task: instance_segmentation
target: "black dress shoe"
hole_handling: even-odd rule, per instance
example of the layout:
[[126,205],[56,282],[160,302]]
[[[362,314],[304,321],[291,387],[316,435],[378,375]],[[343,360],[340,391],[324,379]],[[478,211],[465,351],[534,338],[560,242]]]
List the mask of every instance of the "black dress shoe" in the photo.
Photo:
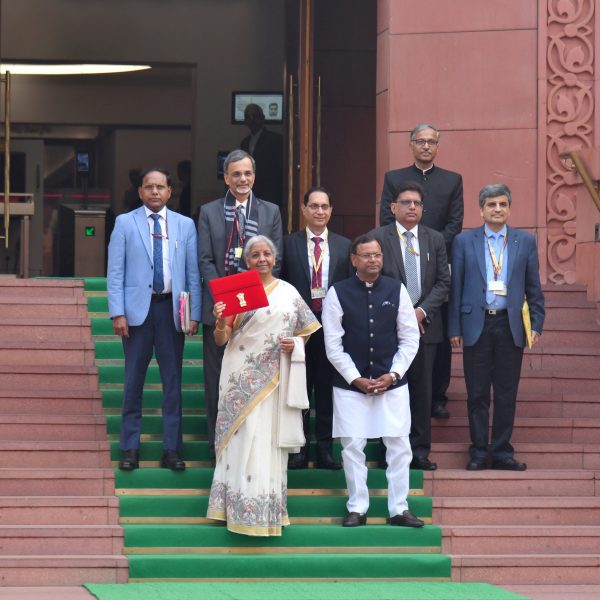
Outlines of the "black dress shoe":
[[451,416],[450,415],[449,411],[443,406],[439,405],[436,405],[432,406],[431,416],[434,418],[443,419],[447,419]]
[[367,520],[367,516],[365,512],[365,514],[361,514],[357,512],[349,512],[347,516],[343,519],[342,525],[345,527],[353,527],[366,525]]
[[527,467],[526,463],[516,461],[513,457],[510,458],[494,460],[492,462],[492,469],[500,470],[521,471],[526,471]]
[[291,454],[289,454],[288,459],[288,469],[304,469],[308,467],[308,453],[306,449],[302,448],[300,452]]
[[432,462],[426,457],[413,457],[413,458],[410,464],[410,469],[417,470],[433,471],[437,469],[437,463]]
[[174,471],[184,471],[186,467],[185,463],[179,456],[176,451],[169,450],[165,450],[162,457],[161,462],[161,467],[170,469]]
[[125,471],[131,471],[139,468],[139,450],[128,450],[122,451],[121,458],[119,465],[119,469]]
[[402,514],[393,516],[389,520],[390,525],[399,526],[419,528],[424,526],[424,522],[418,518],[409,511],[405,510]]
[[488,466],[487,460],[483,459],[470,459],[466,466],[466,470],[473,471],[486,470]]
[[333,470],[340,470],[342,467],[342,463],[335,460],[330,452],[320,451],[318,455],[316,464],[317,468]]

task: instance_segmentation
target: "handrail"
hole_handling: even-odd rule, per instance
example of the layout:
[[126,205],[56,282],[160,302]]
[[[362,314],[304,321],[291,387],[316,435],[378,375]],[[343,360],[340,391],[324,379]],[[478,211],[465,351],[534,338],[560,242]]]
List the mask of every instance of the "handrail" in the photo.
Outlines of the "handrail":
[[[600,212],[600,195],[597,188],[584,163],[578,151],[568,151],[560,154],[559,156],[563,161],[567,168],[573,171],[577,171],[581,177],[582,181],[587,189],[599,212]],[[572,164],[571,166],[566,163],[567,160],[571,160]]]

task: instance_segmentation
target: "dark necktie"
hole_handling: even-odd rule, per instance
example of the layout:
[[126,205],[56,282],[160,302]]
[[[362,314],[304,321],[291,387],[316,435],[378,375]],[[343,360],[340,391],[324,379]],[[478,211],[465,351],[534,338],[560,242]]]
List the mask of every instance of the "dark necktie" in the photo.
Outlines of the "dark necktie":
[[407,247],[405,253],[406,287],[413,306],[415,306],[418,301],[420,296],[419,289],[419,284],[417,270],[416,256],[414,252],[412,243],[413,233],[407,230],[404,235],[406,240]]
[[[321,250],[320,243],[323,239],[319,237],[313,237],[312,240],[314,243],[314,261],[312,270],[311,285],[311,289],[322,288],[322,264],[318,271],[315,269],[315,265],[319,265],[319,260],[321,256]],[[322,312],[322,298],[312,298],[311,305],[313,311],[318,312]]]
[[162,238],[162,232],[159,220],[160,216],[157,214],[152,214],[151,216],[154,221],[153,244],[153,288],[155,293],[162,293],[164,286],[163,263]]

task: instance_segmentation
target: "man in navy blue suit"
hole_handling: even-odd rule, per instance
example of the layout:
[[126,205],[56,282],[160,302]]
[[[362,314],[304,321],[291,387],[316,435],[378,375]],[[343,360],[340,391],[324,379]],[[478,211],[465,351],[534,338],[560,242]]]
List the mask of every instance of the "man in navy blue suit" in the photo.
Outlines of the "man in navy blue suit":
[[[163,390],[163,452],[161,466],[176,471],[185,470],[185,464],[179,455],[182,449],[181,406],[182,361],[185,334],[196,334],[201,316],[201,292],[197,253],[197,236],[194,222],[189,218],[167,209],[166,205],[171,196],[171,175],[162,169],[147,169],[140,174],[141,186],[137,189],[143,206],[118,217],[109,243],[107,283],[109,310],[115,334],[122,337],[125,356],[125,377],[120,442],[122,452],[119,468],[126,471],[135,470],[139,465],[139,452],[142,412],[142,394],[146,373],[154,349],[159,367]],[[190,311],[190,325],[188,332],[182,332],[179,311],[179,296],[181,291],[189,291]]]
[[[492,184],[484,187],[479,194],[480,212],[484,222],[483,226],[458,235],[453,242],[450,301],[449,306],[448,335],[453,348],[464,347],[463,354],[471,444],[467,470],[481,470],[487,468],[490,460],[492,469],[524,471],[528,465],[515,459],[511,441],[523,352],[526,341],[522,312],[523,301],[527,299],[531,316],[532,344],[539,342],[545,316],[544,299],[541,288],[537,250],[534,237],[528,233],[507,226],[512,198],[510,189],[505,184]],[[489,434],[489,412],[492,387],[494,395],[493,423],[490,443]]]

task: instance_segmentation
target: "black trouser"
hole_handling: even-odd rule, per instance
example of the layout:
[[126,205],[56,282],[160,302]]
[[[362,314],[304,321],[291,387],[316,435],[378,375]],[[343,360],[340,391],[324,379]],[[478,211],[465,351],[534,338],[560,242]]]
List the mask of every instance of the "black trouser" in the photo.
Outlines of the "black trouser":
[[445,407],[448,401],[446,394],[450,383],[451,373],[452,349],[447,334],[448,304],[446,301],[440,308],[439,315],[441,319],[443,328],[443,340],[436,345],[436,352],[433,366],[432,381],[432,407],[438,406]]
[[[307,391],[309,398],[314,394],[316,418],[315,431],[317,441],[319,445],[330,445],[332,441],[332,418],[333,414],[332,391],[332,379],[334,370],[326,355],[323,331],[322,328],[312,334],[306,346],[306,361]],[[303,419],[305,438],[309,440],[309,410],[303,412]],[[316,313],[317,319],[321,322],[321,313]]]
[[[465,380],[467,389],[467,401],[471,441],[470,458],[477,460],[486,460],[490,454],[494,460],[502,460],[513,457],[514,450],[510,442],[514,424],[517,392],[524,348],[516,346],[511,333],[507,313],[499,315],[486,315],[483,331],[475,345],[464,348],[463,356]],[[492,387],[494,404],[491,443],[489,443],[489,412]]]
[[207,426],[209,449],[209,453],[214,456],[215,434],[215,429],[217,416],[219,393],[219,383],[221,368],[225,346],[217,346],[214,340],[214,326],[208,325],[203,325],[202,329],[203,335],[203,365],[204,369],[205,407],[207,418]]
[[432,371],[437,344],[425,343],[421,339],[419,343],[419,349],[407,373],[410,398],[411,421],[410,442],[414,457],[427,458],[431,447],[431,415]]

